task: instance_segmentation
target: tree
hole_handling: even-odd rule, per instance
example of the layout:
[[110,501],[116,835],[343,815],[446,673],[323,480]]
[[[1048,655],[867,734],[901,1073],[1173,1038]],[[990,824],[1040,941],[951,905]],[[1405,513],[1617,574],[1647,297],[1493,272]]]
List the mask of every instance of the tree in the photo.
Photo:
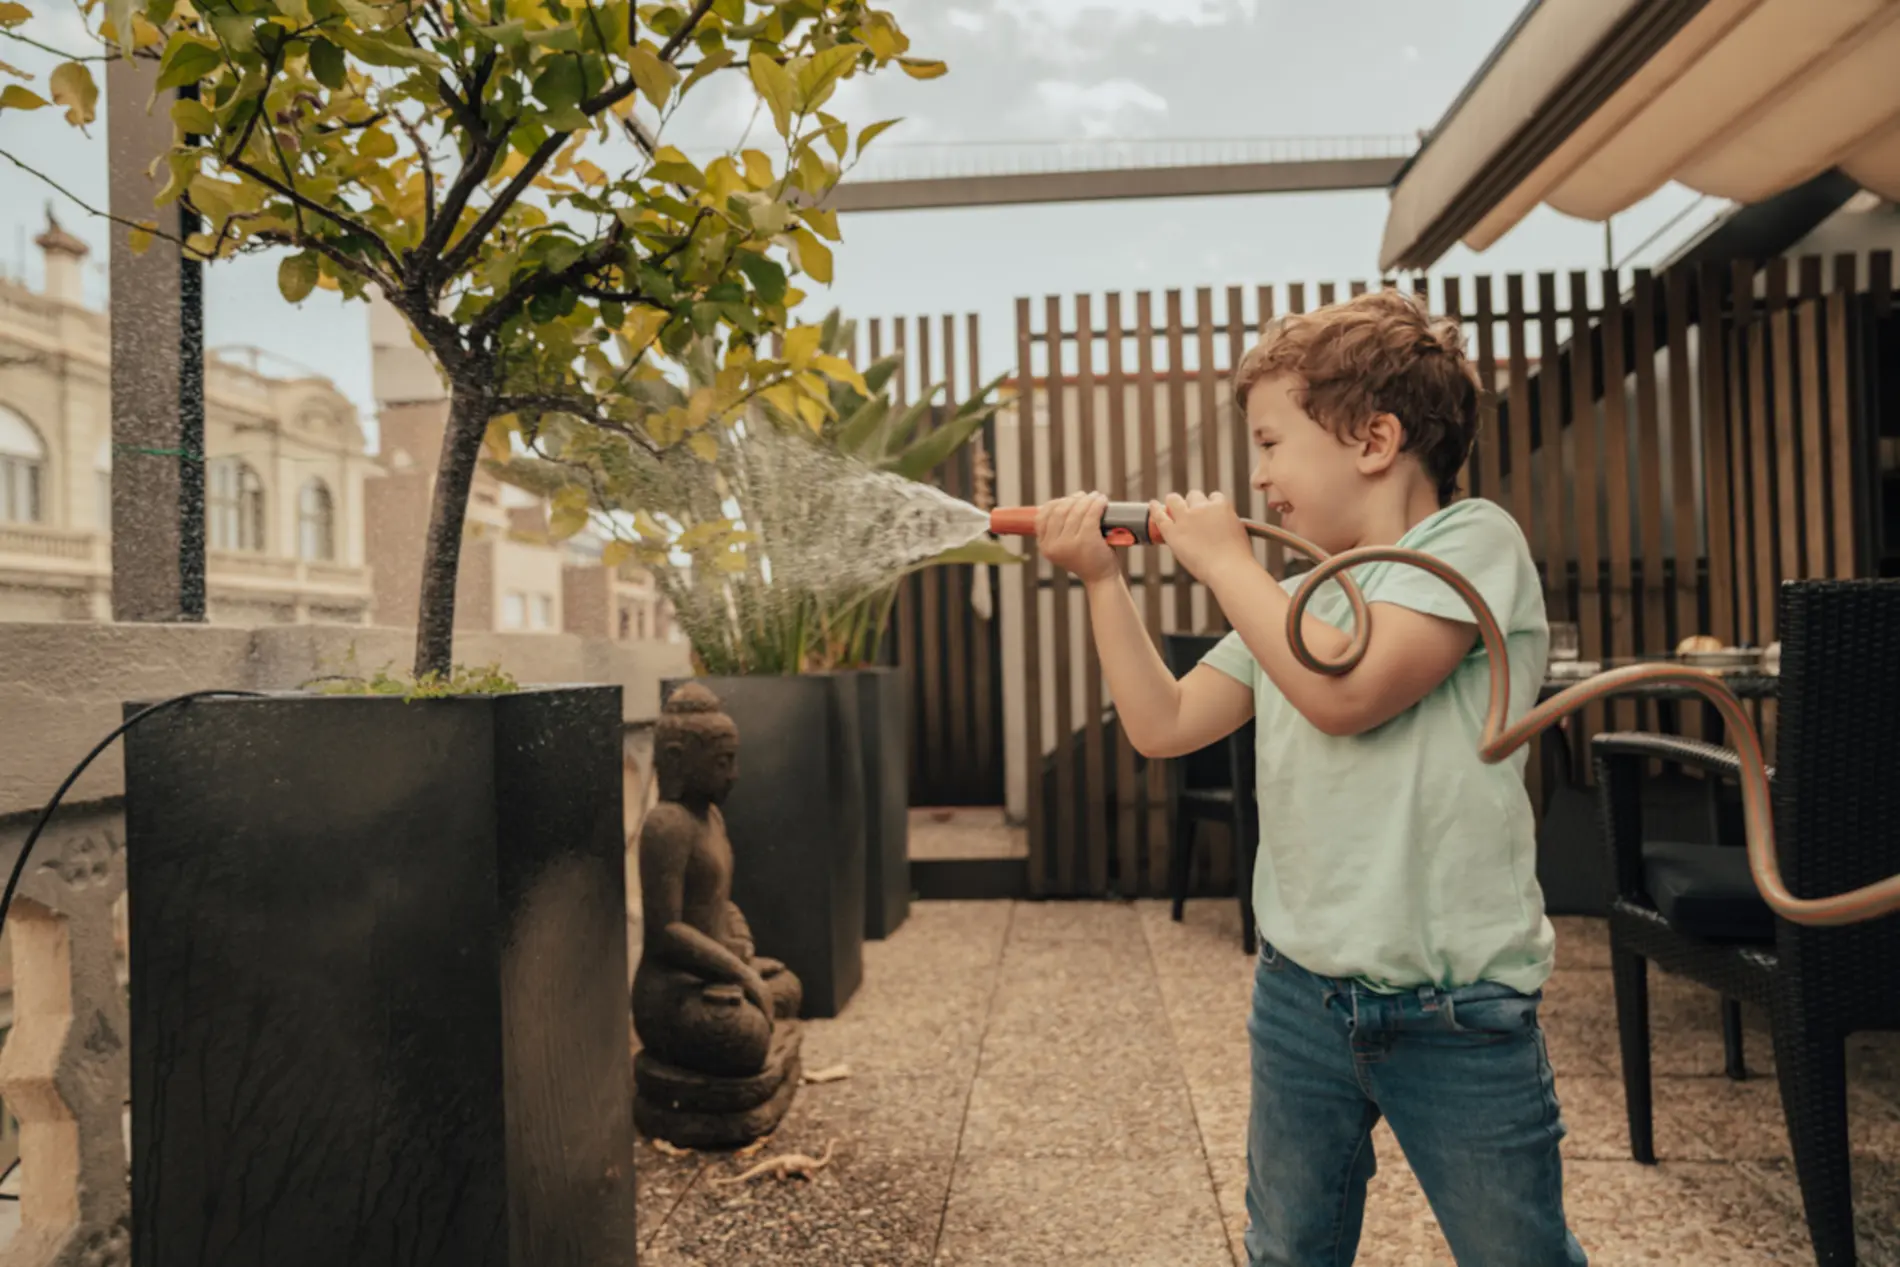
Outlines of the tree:
[[[485,441],[496,454],[556,418],[653,455],[682,444],[710,461],[720,429],[759,396],[816,431],[834,419],[831,382],[863,383],[844,359],[818,350],[817,328],[794,323],[797,275],[829,283],[839,224],[823,197],[890,120],[857,131],[824,109],[841,81],[893,65],[922,80],[943,74],[943,63],[914,58],[894,17],[859,0],[387,0],[79,0],[107,56],[155,59],[158,91],[177,90],[161,205],[182,204],[203,226],[177,247],[209,261],[253,250],[283,250],[279,287],[294,302],[321,286],[359,299],[376,289],[406,318],[446,379],[450,403],[425,547],[415,674],[445,676],[451,664],[455,585],[467,498]],[[766,149],[741,143],[701,164],[665,140],[680,103],[717,77],[742,77],[774,134]],[[63,105],[75,127],[92,123],[99,93],[86,56],[71,56],[49,75],[47,98],[18,82],[0,88],[0,112]],[[713,372],[682,398],[671,387],[688,344],[707,350]],[[31,9],[0,0],[0,31],[18,38]],[[142,222],[135,250],[166,235]]]

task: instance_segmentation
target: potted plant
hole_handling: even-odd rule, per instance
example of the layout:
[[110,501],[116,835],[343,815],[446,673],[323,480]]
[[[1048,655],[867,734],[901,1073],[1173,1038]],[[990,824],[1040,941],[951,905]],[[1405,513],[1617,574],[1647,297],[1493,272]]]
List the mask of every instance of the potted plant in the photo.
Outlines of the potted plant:
[[[888,356],[859,373],[835,373],[823,414],[804,412],[780,393],[761,393],[740,425],[720,434],[704,462],[685,454],[633,454],[578,420],[553,420],[495,472],[559,505],[587,507],[619,540],[612,557],[634,556],[651,569],[691,643],[696,668],[741,728],[743,774],[724,808],[736,855],[735,897],[760,937],[804,981],[807,1016],[835,1016],[860,982],[862,938],[886,935],[904,918],[909,892],[907,844],[909,705],[900,671],[878,664],[900,580],[919,568],[956,563],[1004,563],[1015,556],[982,537],[985,517],[922,482],[977,434],[999,407],[993,382],[952,412],[936,408],[937,384],[906,409],[894,406],[888,387],[901,362]],[[796,365],[841,359],[854,330],[835,311],[783,353]],[[694,346],[682,357],[687,381],[649,387],[656,407],[678,408],[711,372],[711,359]]]
[[[426,537],[413,671],[400,693],[303,694],[205,703],[156,715],[129,733],[125,760],[132,910],[133,1229],[147,1261],[329,1263],[344,1242],[355,1264],[412,1262],[419,1242],[444,1262],[564,1265],[633,1260],[617,688],[520,690],[453,664],[455,589],[467,502],[477,462],[554,418],[575,419],[625,451],[702,460],[759,393],[804,416],[830,410],[829,378],[850,368],[768,354],[773,333],[794,349],[815,338],[793,322],[799,274],[828,283],[838,226],[823,196],[887,122],[856,131],[824,109],[841,80],[891,67],[932,79],[943,65],[914,58],[890,14],[853,0],[368,5],[357,0],[80,0],[94,48],[58,51],[43,85],[7,81],[0,112],[59,106],[77,127],[93,124],[100,91],[90,66],[107,60],[114,88],[169,110],[173,143],[157,157],[154,213],[117,221],[117,243],[138,252],[161,240],[199,261],[274,250],[284,298],[378,292],[404,316],[446,380],[449,402]],[[664,128],[687,94],[727,82],[757,97],[768,138],[696,157],[667,142]],[[653,395],[691,343],[712,369],[679,407],[655,407]],[[31,23],[40,1],[0,4],[0,27]],[[387,1198],[335,1204],[369,1177]],[[556,507],[556,524],[587,517],[572,503]],[[259,1068],[269,1068],[270,1094],[253,1095]]]

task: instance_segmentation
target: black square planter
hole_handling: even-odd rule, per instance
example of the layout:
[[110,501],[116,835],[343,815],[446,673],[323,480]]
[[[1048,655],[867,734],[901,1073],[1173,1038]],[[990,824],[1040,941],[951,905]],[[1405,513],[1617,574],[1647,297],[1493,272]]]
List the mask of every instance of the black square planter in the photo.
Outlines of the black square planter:
[[[758,954],[783,961],[802,981],[804,1017],[826,1018],[838,1015],[861,984],[865,924],[866,800],[862,743],[862,686],[856,673],[774,676],[716,676],[697,679],[717,696],[739,731],[738,781],[722,807],[734,854],[733,899],[748,920]],[[680,680],[663,682],[662,697],[670,697]]]
[[857,671],[861,686],[861,722],[866,794],[866,938],[875,940],[887,937],[906,920],[913,886],[908,858],[910,715],[908,683],[902,669],[877,667]]
[[618,687],[584,687],[430,701],[298,695],[195,702],[144,721],[125,738],[133,1116],[133,1262],[138,1267],[623,1267],[636,1261]]

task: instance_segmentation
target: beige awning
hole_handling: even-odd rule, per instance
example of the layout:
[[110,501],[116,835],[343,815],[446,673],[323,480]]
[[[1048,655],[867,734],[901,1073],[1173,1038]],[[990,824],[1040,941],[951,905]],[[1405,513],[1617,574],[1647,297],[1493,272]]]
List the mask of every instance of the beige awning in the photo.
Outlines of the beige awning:
[[[1672,181],[1704,194],[1746,204],[1760,202],[1835,168],[1887,199],[1900,199],[1900,0],[1707,0],[1671,28],[1595,102],[1568,121],[1549,118],[1559,85],[1601,53],[1603,44],[1667,5],[1665,0],[1542,0],[1398,183],[1382,249],[1382,268],[1424,268],[1455,240],[1477,251],[1491,246],[1540,203],[1595,222],[1624,211]],[[1507,120],[1481,119],[1476,106],[1483,99],[1513,103]]]

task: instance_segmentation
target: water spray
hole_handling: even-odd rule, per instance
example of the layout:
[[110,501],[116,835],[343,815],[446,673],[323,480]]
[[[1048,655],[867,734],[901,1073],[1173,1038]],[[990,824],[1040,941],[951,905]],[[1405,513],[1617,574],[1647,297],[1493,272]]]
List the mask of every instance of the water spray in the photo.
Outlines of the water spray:
[[[1805,899],[1793,895],[1782,882],[1773,825],[1771,792],[1759,736],[1738,699],[1713,672],[1685,665],[1658,663],[1616,668],[1570,687],[1531,709],[1514,727],[1507,724],[1510,684],[1505,635],[1483,598],[1466,578],[1432,555],[1394,545],[1367,546],[1329,555],[1312,543],[1276,525],[1242,519],[1240,524],[1250,536],[1278,542],[1311,558],[1315,565],[1294,591],[1288,612],[1287,639],[1297,660],[1310,671],[1331,676],[1348,674],[1364,657],[1372,631],[1367,601],[1346,570],[1373,561],[1414,565],[1446,582],[1472,610],[1488,657],[1490,696],[1479,747],[1479,758],[1488,764],[1501,762],[1537,734],[1584,707],[1634,687],[1667,683],[1690,687],[1721,713],[1739,757],[1747,856],[1753,882],[1775,914],[1795,924],[1837,926],[1879,918],[1900,909],[1900,875],[1833,896]],[[1333,660],[1317,656],[1303,640],[1303,618],[1319,584],[1336,578],[1349,600],[1353,620],[1351,644]],[[1165,531],[1145,503],[1110,502],[1103,513],[1102,532],[1109,545],[1165,544]],[[1004,507],[990,512],[990,530],[998,535],[1035,536],[1039,507]]]

